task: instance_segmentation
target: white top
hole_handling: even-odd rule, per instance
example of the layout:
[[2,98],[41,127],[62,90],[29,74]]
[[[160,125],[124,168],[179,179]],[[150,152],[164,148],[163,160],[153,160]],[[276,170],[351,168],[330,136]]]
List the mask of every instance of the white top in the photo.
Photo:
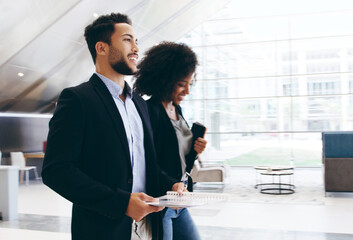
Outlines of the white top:
[[176,120],[170,119],[172,123],[177,136],[179,152],[181,165],[182,173],[182,177],[181,181],[186,180],[182,178],[185,176],[186,168],[186,161],[185,157],[190,151],[192,139],[192,133],[190,129],[188,127],[184,119],[178,113],[178,120]]

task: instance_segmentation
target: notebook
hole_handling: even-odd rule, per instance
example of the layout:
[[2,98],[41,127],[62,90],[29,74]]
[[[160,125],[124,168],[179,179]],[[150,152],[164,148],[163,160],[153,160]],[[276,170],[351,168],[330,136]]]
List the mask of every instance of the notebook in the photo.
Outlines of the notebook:
[[210,204],[227,201],[229,199],[229,195],[228,194],[216,193],[203,193],[185,192],[181,194],[180,194],[174,191],[168,191],[166,195],[159,197],[159,201],[153,202],[145,202],[148,204],[154,206],[161,206],[170,207],[185,208],[194,207],[203,205]]

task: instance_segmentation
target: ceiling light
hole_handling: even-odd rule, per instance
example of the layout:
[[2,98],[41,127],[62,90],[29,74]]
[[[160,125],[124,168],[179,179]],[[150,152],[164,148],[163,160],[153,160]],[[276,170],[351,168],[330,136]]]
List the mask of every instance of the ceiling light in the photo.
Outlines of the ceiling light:
[[18,74],[19,77],[23,77],[24,75],[24,73],[20,72]]

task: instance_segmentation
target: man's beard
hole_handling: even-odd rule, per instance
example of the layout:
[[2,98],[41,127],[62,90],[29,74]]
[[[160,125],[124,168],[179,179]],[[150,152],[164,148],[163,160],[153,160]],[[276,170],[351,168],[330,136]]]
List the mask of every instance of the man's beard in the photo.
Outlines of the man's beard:
[[110,44],[109,58],[109,62],[112,68],[118,73],[125,75],[134,75],[135,73],[128,65],[124,59],[120,51],[115,48],[111,45]]

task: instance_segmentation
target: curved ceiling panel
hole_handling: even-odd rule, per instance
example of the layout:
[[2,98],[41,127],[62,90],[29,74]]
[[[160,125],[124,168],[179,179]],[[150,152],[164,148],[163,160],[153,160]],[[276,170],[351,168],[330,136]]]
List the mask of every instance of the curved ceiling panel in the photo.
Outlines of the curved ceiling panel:
[[175,0],[171,1],[159,0],[132,0],[128,1],[118,0],[64,0],[60,1],[50,0],[13,0],[11,1],[1,1],[0,6],[4,13],[0,17],[1,22],[6,24],[0,25],[0,112],[52,112],[59,94],[63,88],[72,86],[87,80],[95,69],[83,37],[84,28],[95,19],[97,15],[119,12],[126,13],[132,18],[134,28],[139,38],[141,52],[153,45],[164,40],[175,41],[202,22],[207,17],[230,1],[222,0],[217,1],[209,0]]

